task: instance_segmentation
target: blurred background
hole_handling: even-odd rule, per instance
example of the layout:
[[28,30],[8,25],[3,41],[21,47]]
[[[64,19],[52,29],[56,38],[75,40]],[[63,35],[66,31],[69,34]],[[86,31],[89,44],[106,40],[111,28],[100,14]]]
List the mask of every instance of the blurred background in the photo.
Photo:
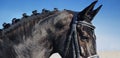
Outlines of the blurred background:
[[[119,58],[120,56],[120,0],[99,0],[99,1],[96,6],[95,8],[96,8],[100,5],[103,4],[103,6],[99,13],[96,16],[93,21],[93,23],[96,27],[95,31],[97,38],[97,49],[101,57],[102,58],[109,58],[106,56],[104,56],[105,54],[109,56],[112,55],[114,56],[111,58]],[[11,23],[11,20],[14,18],[21,18],[23,13],[28,13],[26,14],[31,15],[33,10],[38,10],[38,12],[42,12],[40,11],[44,8],[49,10],[53,10],[53,8],[58,8],[60,10],[67,9],[77,11],[81,11],[87,6],[94,1],[96,0],[0,0],[0,28],[2,28],[2,25],[4,22]],[[53,57],[59,57],[59,55],[57,54],[53,54],[56,55],[51,57],[55,58]]]

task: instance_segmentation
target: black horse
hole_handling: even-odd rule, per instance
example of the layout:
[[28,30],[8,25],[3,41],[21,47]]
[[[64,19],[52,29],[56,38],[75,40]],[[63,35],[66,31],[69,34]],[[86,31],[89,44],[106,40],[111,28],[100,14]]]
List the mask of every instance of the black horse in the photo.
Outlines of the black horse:
[[[97,1],[94,1],[93,3],[82,11],[80,12],[70,11],[72,10],[57,11],[57,13],[55,13],[48,15],[48,13],[46,18],[44,13],[44,16],[41,14],[29,16],[27,16],[27,18],[22,18],[21,20],[10,27],[6,29],[1,30],[0,33],[3,35],[0,35],[0,58],[48,58],[54,53],[58,53],[60,54],[62,58],[90,58],[97,57],[96,46],[96,38],[94,32],[95,27],[92,25],[92,21],[94,17],[98,12],[100,9],[102,5],[97,8],[98,9],[93,10],[94,7]],[[42,18],[40,17],[43,16]],[[26,17],[26,15],[24,16]]]

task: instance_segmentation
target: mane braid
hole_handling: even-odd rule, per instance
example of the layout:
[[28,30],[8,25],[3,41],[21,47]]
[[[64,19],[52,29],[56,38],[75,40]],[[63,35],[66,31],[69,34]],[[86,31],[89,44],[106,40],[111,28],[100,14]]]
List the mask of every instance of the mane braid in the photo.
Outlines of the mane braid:
[[[27,18],[23,18],[17,23],[13,25],[7,29],[4,29],[2,32],[2,36],[13,37],[13,36],[17,37],[15,36],[18,32],[19,36],[19,37],[25,35],[30,34],[31,31],[32,33],[32,30],[31,30],[34,26],[34,25],[40,21],[40,22],[45,20],[45,19],[55,15],[56,14],[58,13],[54,13],[50,14],[51,13],[47,14],[42,14],[31,16]],[[28,29],[29,29],[29,30],[28,31]],[[28,32],[29,32],[30,33],[28,33]],[[27,33],[28,34],[26,34],[26,33]]]

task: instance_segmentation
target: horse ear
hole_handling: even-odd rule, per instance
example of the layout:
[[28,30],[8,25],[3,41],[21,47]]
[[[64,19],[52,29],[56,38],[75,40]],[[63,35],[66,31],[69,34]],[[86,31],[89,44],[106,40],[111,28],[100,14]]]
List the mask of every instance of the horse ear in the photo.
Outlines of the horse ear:
[[91,22],[95,16],[99,11],[101,9],[102,5],[101,5],[96,9],[94,11],[94,8],[95,4],[99,1],[97,0],[92,3],[82,11],[78,13],[78,19],[82,21],[85,20],[83,21]]
[[[78,19],[82,21],[85,20],[86,20],[86,16],[87,18],[90,12],[92,12],[95,5],[98,1],[94,1],[94,2],[90,4],[90,5],[80,12],[78,14]],[[87,19],[89,22],[90,20],[91,19]]]
[[86,15],[93,10],[94,7],[97,2],[98,1],[95,1],[92,3],[81,12],[85,15]]
[[92,21],[95,16],[99,11],[101,9],[102,5],[101,5],[96,9],[91,12],[91,14],[92,18],[90,20]]

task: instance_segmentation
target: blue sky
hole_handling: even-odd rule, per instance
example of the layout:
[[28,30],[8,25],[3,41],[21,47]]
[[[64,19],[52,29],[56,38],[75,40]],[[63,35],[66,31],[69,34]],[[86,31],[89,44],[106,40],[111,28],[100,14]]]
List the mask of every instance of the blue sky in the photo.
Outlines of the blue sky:
[[[103,7],[102,8],[95,18],[94,17],[93,23],[96,27],[95,32],[96,30],[97,42],[97,49],[101,51],[108,50],[119,50],[120,52],[120,25],[119,27],[120,23],[119,24],[120,20],[120,0],[99,0],[99,1],[96,6],[96,7],[100,5],[101,4],[103,4]],[[36,10],[38,10],[38,12],[41,12],[41,9],[45,8],[49,10],[53,10],[54,7],[55,9],[55,7],[60,9],[60,10],[64,9],[68,9],[76,11],[80,11],[90,4],[90,3],[94,1],[95,0],[0,0],[0,28],[2,28],[2,23],[5,22],[11,22],[12,18],[20,18],[22,17],[22,13],[28,13],[26,14],[31,15],[31,11]]]

